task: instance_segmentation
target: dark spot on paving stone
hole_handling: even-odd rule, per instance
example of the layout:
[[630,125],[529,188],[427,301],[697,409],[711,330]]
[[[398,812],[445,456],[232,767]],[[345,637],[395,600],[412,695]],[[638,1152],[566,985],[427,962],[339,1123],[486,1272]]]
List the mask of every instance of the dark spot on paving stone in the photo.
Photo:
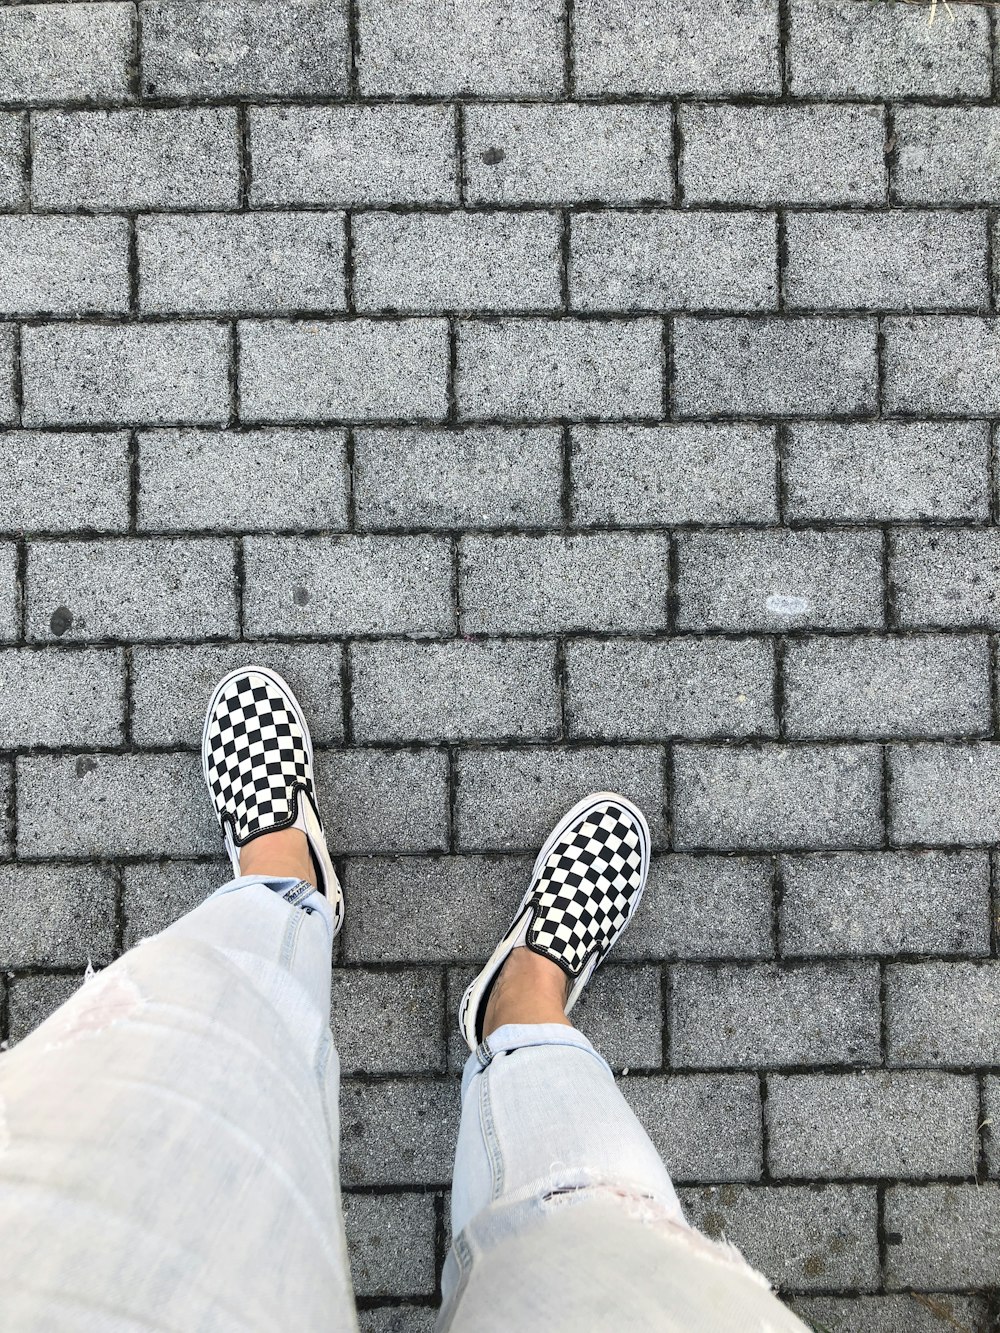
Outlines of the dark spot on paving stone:
[[708,1212],[703,1221],[704,1232],[711,1238],[718,1238],[723,1232],[725,1225],[725,1220],[722,1214],[717,1212]]
[[901,1233],[897,1232],[887,1232],[885,1237],[887,1245],[893,1245],[893,1246],[902,1244],[903,1238]]
[[496,165],[505,159],[505,153],[503,149],[499,147],[490,147],[482,152],[481,159],[485,165]]
[[822,1275],[825,1270],[825,1263],[821,1256],[813,1255],[804,1260],[803,1271],[806,1276],[815,1277]]
[[293,589],[293,600],[296,606],[304,606],[308,604],[310,600],[310,594],[308,589],[302,586],[299,586]]
[[156,90],[156,86],[155,83],[147,83],[146,88],[147,94],[155,94]]
[[60,606],[53,613],[50,619],[50,628],[53,634],[57,636],[61,636],[67,632],[72,625],[74,618],[72,612],[66,606]]
[[96,770],[98,764],[94,760],[86,756],[79,756],[75,765],[77,776],[82,778],[91,772]]

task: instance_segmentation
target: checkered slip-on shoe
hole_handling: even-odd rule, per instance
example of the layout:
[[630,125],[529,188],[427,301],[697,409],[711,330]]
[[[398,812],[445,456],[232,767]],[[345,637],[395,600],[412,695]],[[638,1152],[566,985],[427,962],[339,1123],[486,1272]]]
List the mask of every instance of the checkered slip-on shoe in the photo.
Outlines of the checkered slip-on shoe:
[[328,851],[317,806],[313,777],[313,749],[308,726],[295,695],[279,674],[267,668],[255,665],[232,671],[219,682],[208,706],[202,740],[203,770],[235,875],[240,875],[239,849],[263,834],[295,826],[304,832],[321,882],[317,887],[326,895],[333,910],[335,933],[343,920],[343,894]]
[[515,947],[525,946],[559,965],[571,980],[565,1011],[570,1013],[589,981],[636,911],[646,883],[650,857],[650,834],[645,818],[635,805],[615,793],[594,793],[575,805],[553,829],[536,859],[529,888],[507,932],[487,964],[466,991],[460,1007],[459,1026],[471,1051],[482,1041],[482,1027],[490,991],[506,959]]

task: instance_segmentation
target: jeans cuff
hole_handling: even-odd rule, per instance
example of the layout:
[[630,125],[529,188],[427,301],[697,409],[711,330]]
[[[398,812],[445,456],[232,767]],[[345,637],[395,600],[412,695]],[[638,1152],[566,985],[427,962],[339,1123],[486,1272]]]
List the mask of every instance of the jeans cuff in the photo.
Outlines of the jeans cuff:
[[300,907],[310,913],[317,913],[323,918],[332,939],[333,931],[333,913],[327,898],[312,885],[294,877],[246,875],[237,877],[223,884],[211,894],[212,898],[239,891],[249,887],[259,885],[273,892],[292,907]]
[[585,1036],[575,1028],[563,1024],[551,1023],[547,1024],[508,1024],[495,1029],[477,1048],[469,1057],[463,1073],[463,1096],[470,1080],[487,1067],[494,1057],[530,1047],[553,1046],[574,1047],[586,1052],[613,1076],[610,1067]]

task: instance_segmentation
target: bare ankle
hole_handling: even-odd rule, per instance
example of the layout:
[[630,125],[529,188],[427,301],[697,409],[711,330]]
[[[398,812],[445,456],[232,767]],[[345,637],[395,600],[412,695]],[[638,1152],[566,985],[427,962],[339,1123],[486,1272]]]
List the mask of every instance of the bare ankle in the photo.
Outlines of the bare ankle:
[[527,1024],[554,1023],[572,1026],[565,1013],[568,977],[556,964],[524,947],[518,947],[511,952],[494,984],[485,1013],[483,1031],[484,1037],[506,1024]]
[[258,875],[262,877],[276,877],[300,879],[318,887],[319,881],[315,866],[310,855],[308,842],[305,835],[300,829],[292,828],[261,835],[240,850],[240,875]]

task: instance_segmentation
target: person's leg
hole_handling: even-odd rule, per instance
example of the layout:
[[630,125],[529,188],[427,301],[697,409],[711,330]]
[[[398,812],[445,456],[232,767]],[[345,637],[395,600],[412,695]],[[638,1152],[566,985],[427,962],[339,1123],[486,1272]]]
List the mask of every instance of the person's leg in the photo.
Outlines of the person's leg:
[[[232,857],[240,874],[194,911],[102,972],[0,1062],[0,1250],[4,1255],[4,1328],[12,1330],[142,1330],[356,1329],[336,1174],[338,1065],[329,1029],[331,943],[341,915],[339,889],[324,849],[316,847],[318,820],[311,834],[287,824],[275,833],[261,819]],[[298,803],[312,796],[311,757]],[[327,897],[314,885],[321,876]]]
[[462,1088],[462,1112],[452,1191],[452,1230],[457,1237],[472,1218],[500,1199],[509,1201],[548,1196],[586,1187],[611,1186],[654,1201],[683,1224],[684,1219],[670,1177],[653,1144],[622,1095],[607,1064],[565,1015],[567,975],[551,961],[519,946],[509,955],[488,1000],[482,1041],[466,1063]]
[[441,1331],[545,1328],[548,1333],[628,1328],[666,1333],[773,1333],[802,1328],[735,1252],[715,1245],[687,1226],[666,1167],[617,1087],[608,1065],[567,1019],[567,1012],[636,909],[644,885],[649,850],[641,815],[624,800],[603,795],[581,802],[558,826],[539,855],[531,884],[508,934],[463,1000],[461,1023],[472,1052],[463,1077],[461,1118],[452,1194],[453,1245],[444,1270]]

